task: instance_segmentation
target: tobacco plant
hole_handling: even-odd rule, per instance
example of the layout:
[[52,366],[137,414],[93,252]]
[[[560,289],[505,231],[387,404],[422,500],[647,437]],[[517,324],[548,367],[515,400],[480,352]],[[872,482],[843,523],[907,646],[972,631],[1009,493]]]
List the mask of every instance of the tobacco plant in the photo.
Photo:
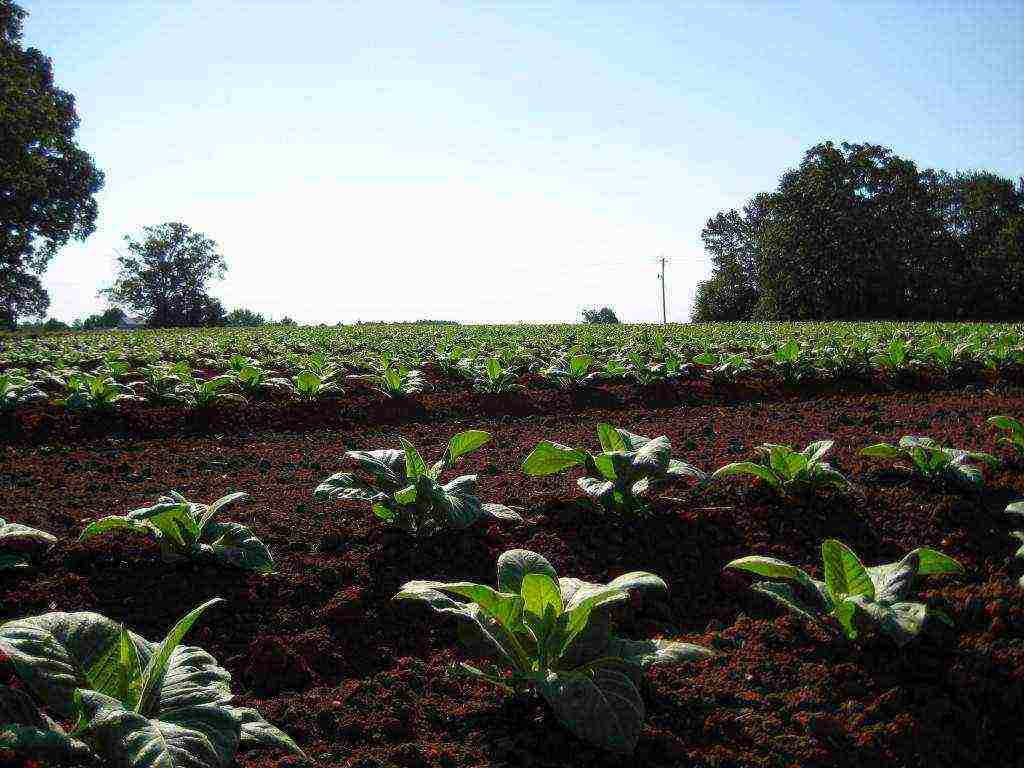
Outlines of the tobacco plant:
[[319,498],[362,501],[368,502],[377,517],[412,534],[429,535],[446,528],[464,528],[482,516],[505,520],[522,521],[521,516],[513,510],[500,504],[482,503],[477,496],[477,475],[462,475],[442,485],[440,478],[458,459],[477,449],[491,438],[487,432],[471,430],[455,435],[450,439],[441,459],[429,468],[415,447],[407,440],[400,438],[402,449],[389,449],[345,452],[346,459],[369,475],[370,479],[365,481],[348,472],[339,472],[329,477],[316,488],[314,495]]
[[161,364],[153,364],[139,370],[142,379],[139,383],[142,396],[147,401],[155,404],[174,403],[190,406],[191,402],[181,391],[186,382],[192,377],[191,371],[186,364],[179,364],[172,366]]
[[923,477],[934,482],[946,482],[968,488],[979,489],[984,485],[984,478],[980,466],[969,462],[980,462],[991,467],[999,466],[999,459],[989,454],[941,446],[932,438],[912,436],[903,436],[897,446],[884,443],[874,444],[861,450],[860,454],[868,457],[909,460],[916,471]]
[[[201,648],[179,644],[203,611],[223,600],[216,597],[187,613],[160,643],[151,642],[103,615],[87,612],[54,612],[0,624],[0,648],[32,696],[0,686],[0,746],[25,757],[50,759],[94,754],[107,764],[134,768],[229,768],[239,747],[267,746],[287,749],[305,758],[303,752],[289,736],[265,720],[255,709],[233,706],[229,673]],[[74,729],[66,734],[42,708],[63,720],[75,722]]]
[[473,376],[473,387],[478,391],[493,394],[508,393],[518,388],[515,370],[511,365],[505,366],[496,356],[488,359],[483,363],[475,366]]
[[13,411],[30,403],[45,401],[47,397],[46,393],[34,382],[23,376],[12,373],[0,374],[0,413]]
[[385,357],[375,371],[369,374],[356,374],[350,375],[346,378],[362,381],[370,384],[373,389],[391,400],[421,393],[427,389],[429,384],[422,371],[410,368]]
[[462,663],[456,670],[518,694],[539,694],[567,729],[581,739],[613,752],[633,752],[643,726],[645,709],[640,689],[644,673],[651,665],[702,660],[714,655],[709,649],[685,643],[662,640],[627,640],[611,634],[613,607],[629,600],[631,591],[668,592],[665,583],[654,574],[633,571],[602,585],[559,576],[545,558],[528,550],[510,550],[497,560],[497,589],[469,582],[410,581],[393,599],[424,602],[437,613],[455,616],[461,623],[459,635],[474,656],[485,656],[498,667],[488,671]]
[[732,463],[720,468],[710,476],[711,480],[738,475],[750,475],[760,479],[781,497],[791,497],[809,494],[826,487],[845,489],[852,487],[850,481],[823,459],[833,446],[833,440],[824,440],[811,443],[801,451],[795,451],[789,446],[766,443],[754,449],[760,460]]
[[108,376],[84,374],[74,374],[67,381],[67,393],[61,402],[70,410],[99,412],[112,410],[118,405],[129,402],[139,402],[143,399],[136,395],[130,386],[118,382]]
[[243,395],[225,390],[235,386],[235,377],[230,375],[220,375],[200,382],[193,379],[185,379],[176,392],[183,403],[194,408],[212,408],[227,403],[245,403],[246,399]]
[[591,371],[592,357],[584,354],[577,354],[560,363],[552,365],[539,373],[541,377],[564,390],[570,390],[592,385],[602,374],[598,371]]
[[214,518],[230,506],[248,499],[248,495],[243,492],[231,493],[209,504],[191,502],[175,490],[160,498],[157,504],[132,511],[123,516],[107,516],[90,523],[81,533],[80,542],[114,530],[126,530],[150,536],[157,540],[165,560],[187,559],[192,560],[210,560],[265,574],[273,571],[273,559],[266,545],[245,525],[235,522],[217,522]]
[[924,603],[907,601],[914,579],[919,576],[963,573],[962,567],[953,559],[938,551],[926,548],[915,549],[899,561],[866,568],[851,549],[837,540],[827,539],[821,545],[824,581],[815,580],[803,569],[771,557],[749,556],[734,560],[725,567],[752,573],[772,580],[753,583],[752,588],[808,621],[819,623],[840,631],[848,640],[856,639],[863,631],[874,630],[888,635],[901,647],[917,636],[932,617],[951,625],[952,621],[941,611],[928,608]]
[[289,379],[281,378],[269,379],[266,385],[286,392],[299,399],[309,402],[330,395],[339,394],[344,391],[339,385],[335,384],[331,376],[326,377],[309,370],[303,370]]
[[522,468],[527,475],[536,476],[550,475],[578,466],[584,468],[585,476],[577,481],[579,488],[589,497],[606,509],[627,512],[641,512],[647,508],[643,499],[650,491],[652,484],[674,477],[689,477],[704,481],[706,474],[686,463],[670,458],[671,444],[666,436],[651,439],[602,423],[596,427],[602,452],[595,454],[549,441],[540,441],[525,459]]
[[27,526],[10,522],[0,517],[0,571],[5,570],[30,567],[29,551],[40,548],[47,548],[56,542],[56,537],[46,532]]
[[1018,453],[1024,454],[1024,424],[1018,419],[1008,415],[998,415],[988,419],[987,423],[993,427],[1006,431],[1005,436],[1000,436],[998,442],[1007,444],[1015,448]]

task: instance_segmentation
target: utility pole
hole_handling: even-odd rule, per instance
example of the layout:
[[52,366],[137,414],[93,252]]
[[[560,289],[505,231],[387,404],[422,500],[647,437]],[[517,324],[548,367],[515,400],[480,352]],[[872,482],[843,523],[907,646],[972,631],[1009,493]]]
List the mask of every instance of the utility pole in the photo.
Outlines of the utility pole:
[[661,283],[662,303],[662,324],[667,325],[666,298],[665,275],[665,268],[666,260],[663,254],[660,258],[661,271],[658,276]]

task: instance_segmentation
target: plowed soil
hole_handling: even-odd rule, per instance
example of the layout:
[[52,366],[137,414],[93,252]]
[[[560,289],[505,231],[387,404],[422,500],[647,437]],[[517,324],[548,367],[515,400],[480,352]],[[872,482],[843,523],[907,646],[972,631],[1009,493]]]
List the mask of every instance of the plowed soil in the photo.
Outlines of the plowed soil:
[[[208,612],[186,640],[207,649],[232,673],[239,702],[257,707],[324,765],[468,768],[472,766],[1024,766],[1024,603],[1006,503],[1024,494],[1024,464],[1007,449],[997,448],[984,419],[996,413],[1024,414],[1024,390],[1014,385],[972,386],[930,391],[838,393],[719,401],[668,391],[649,397],[631,388],[605,388],[583,398],[531,388],[511,398],[489,398],[451,389],[396,406],[365,397],[306,406],[255,406],[207,416],[154,408],[91,424],[78,417],[38,412],[7,428],[0,454],[2,516],[45,529],[61,537],[33,571],[0,577],[0,620],[51,611],[94,610],[118,619],[150,639],[160,637],[186,609],[216,595],[229,602]],[[545,555],[561,574],[602,582],[629,570],[650,570],[667,580],[671,594],[622,617],[618,632],[629,637],[668,637],[709,645],[723,653],[705,662],[652,670],[646,687],[647,723],[633,758],[605,754],[569,736],[539,700],[512,697],[445,672],[462,655],[452,622],[389,599],[407,579],[492,581],[496,556],[517,546]],[[854,493],[829,492],[803,506],[784,505],[744,478],[698,491],[682,480],[657,491],[649,518],[598,515],[580,504],[574,475],[527,479],[518,468],[538,439],[597,448],[595,425],[601,421],[673,441],[673,455],[708,470],[749,456],[762,441],[803,445],[814,439],[834,438],[833,462],[857,484]],[[737,556],[755,553],[779,557],[818,572],[821,539],[843,539],[869,564],[894,561],[916,546],[933,546],[961,560],[967,575],[924,580],[919,598],[945,608],[957,626],[944,637],[928,637],[900,651],[885,638],[842,644],[785,614],[721,566]],[[452,434],[468,428],[487,429],[494,438],[459,467],[480,474],[481,498],[524,508],[527,524],[486,524],[420,541],[381,526],[363,505],[314,501],[313,487],[340,467],[344,450],[396,446],[399,434],[414,441],[430,462]],[[171,488],[204,502],[236,489],[250,492],[251,503],[228,516],[250,524],[276,555],[277,573],[263,577],[205,566],[165,565],[149,542],[115,534],[83,545],[75,542],[84,520],[141,507]],[[950,445],[994,452],[1005,460],[975,496],[940,488],[856,454],[862,446],[908,434],[931,435]],[[299,759],[269,750],[239,755],[248,768],[299,765]]]

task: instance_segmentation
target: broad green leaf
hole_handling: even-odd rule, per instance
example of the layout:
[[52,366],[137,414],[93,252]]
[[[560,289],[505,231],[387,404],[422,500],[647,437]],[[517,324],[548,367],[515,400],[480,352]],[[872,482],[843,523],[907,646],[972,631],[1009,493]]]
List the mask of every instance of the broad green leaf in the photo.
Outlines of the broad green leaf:
[[824,579],[830,593],[837,602],[844,596],[862,596],[872,601],[875,596],[875,588],[869,574],[855,553],[845,545],[834,539],[826,539],[821,546],[822,557],[824,566]]
[[799,615],[807,621],[818,621],[822,616],[824,607],[811,605],[807,603],[797,595],[790,584],[778,582],[757,582],[751,586],[752,590],[763,594],[787,609]]
[[83,530],[78,541],[84,541],[95,536],[103,534],[113,530],[129,530],[136,533],[151,533],[150,529],[142,524],[135,522],[124,516],[108,516],[92,522]]
[[199,536],[199,527],[189,503],[159,503],[151,507],[135,510],[127,514],[128,519],[135,521],[145,521],[156,528],[171,542],[181,550],[189,550]]
[[644,669],[657,664],[675,664],[692,661],[700,661],[716,656],[715,652],[702,646],[681,642],[656,639],[652,640],[631,640],[612,637],[608,647],[608,654],[620,658],[624,661]]
[[170,631],[150,658],[143,673],[138,703],[134,710],[142,714],[149,714],[159,703],[160,691],[173,654],[184,636],[203,612],[213,605],[224,602],[223,598],[213,598],[198,606],[181,618]]
[[526,458],[522,467],[525,474],[534,476],[554,474],[565,469],[581,465],[587,460],[588,456],[584,451],[573,449],[563,445],[547,441],[540,441]]
[[524,522],[523,517],[513,509],[503,505],[494,503],[485,503],[481,505],[481,513],[499,520],[514,522]]
[[908,556],[916,554],[918,558],[917,574],[922,576],[927,575],[955,573],[960,574],[964,573],[963,567],[954,559],[936,550],[925,548],[919,548],[912,551]]
[[497,582],[499,590],[510,593],[521,594],[523,579],[528,574],[544,574],[557,581],[557,574],[549,562],[542,556],[529,550],[515,549],[504,552],[497,560]]
[[356,463],[359,467],[375,476],[380,481],[386,483],[394,490],[407,484],[405,469],[405,451],[396,449],[382,449],[370,451],[349,451],[345,453],[346,458]]
[[668,475],[678,477],[690,477],[703,482],[708,479],[707,473],[685,462],[671,458],[666,472]]
[[811,583],[811,577],[802,569],[775,558],[760,556],[747,556],[732,560],[724,567],[740,570],[744,570],[762,576],[771,578],[792,580],[805,585]]
[[290,736],[264,719],[257,710],[250,708],[231,707],[231,711],[241,726],[240,737],[240,747],[244,749],[259,746],[267,746],[283,749],[308,759],[305,753]]
[[224,510],[237,503],[248,500],[249,496],[244,492],[233,492],[218,499],[208,506],[205,512],[199,517],[198,524],[199,531],[202,531],[207,523]]
[[351,473],[339,472],[329,477],[317,486],[313,495],[318,498],[330,498],[340,500],[369,501],[371,502],[379,498],[382,494],[366,486]]
[[8,522],[0,518],[0,545],[8,546],[27,543],[39,545],[51,545],[57,541],[57,537],[51,534],[35,528],[15,523]]
[[442,486],[434,486],[432,497],[435,503],[444,509],[452,526],[458,528],[466,527],[482,515],[482,505],[476,494],[477,475],[464,475],[456,478]]
[[645,710],[639,691],[627,675],[613,668],[598,668],[584,672],[551,672],[539,685],[540,692],[561,722],[573,733],[584,741],[614,752],[630,753],[634,750],[642,729]]
[[409,480],[415,480],[427,473],[427,468],[424,460],[412,443],[404,438],[399,438],[399,441],[403,448],[405,455],[405,469],[406,475]]
[[488,432],[480,430],[468,430],[455,435],[449,441],[446,452],[446,458],[449,463],[468,453],[477,449],[489,441],[491,436]]
[[615,428],[606,423],[600,423],[597,428],[599,440],[602,451],[606,452],[619,451],[626,451],[627,447],[624,439]]
[[523,577],[520,591],[524,604],[524,610],[539,618],[543,618],[548,608],[553,608],[556,617],[562,614],[563,608],[560,589],[556,578],[544,573],[526,573]]
[[520,595],[507,592],[500,592],[488,586],[469,582],[412,581],[403,585],[401,592],[421,592],[425,590],[434,590],[451,593],[465,598],[479,605],[485,615],[498,621],[511,631],[517,631],[521,626],[525,600]]
[[[116,691],[112,694],[128,708],[133,709],[137,704],[141,693],[142,677],[142,669],[137,648],[128,630],[122,625],[118,642],[118,660],[117,669],[118,675]],[[102,693],[107,693],[100,688],[96,687]]]
[[[8,622],[0,626],[0,651],[9,658],[19,677],[45,706],[63,719],[74,716],[73,697],[75,689],[99,687],[116,693],[118,676],[120,624],[98,614],[87,612],[71,613],[49,613]],[[146,641],[132,636],[138,646]]]
[[898,458],[902,456],[902,451],[898,447],[883,443],[878,443],[866,447],[860,450],[859,454],[867,457],[890,458]]
[[86,745],[68,736],[60,726],[42,712],[24,691],[14,688],[0,685],[0,751],[11,750],[19,757],[47,760],[84,758],[90,753]]
[[712,473],[709,479],[712,481],[725,477],[740,475],[751,475],[761,479],[774,488],[781,488],[779,480],[771,469],[755,462],[737,462],[725,465]]
[[274,562],[268,547],[246,526],[238,523],[219,523],[213,522],[207,526],[205,533],[210,543],[208,544],[214,556],[219,560],[240,568],[262,574],[272,573],[274,566]]
[[93,691],[81,690],[76,693],[90,738],[96,742],[99,752],[110,761],[133,768],[224,768],[233,758],[240,742],[241,726],[232,711],[225,707],[204,705],[184,708],[167,713],[160,719],[151,719],[125,708],[115,699]]
[[802,452],[804,456],[808,459],[809,463],[815,463],[821,460],[833,447],[835,441],[829,440],[823,440],[810,443]]

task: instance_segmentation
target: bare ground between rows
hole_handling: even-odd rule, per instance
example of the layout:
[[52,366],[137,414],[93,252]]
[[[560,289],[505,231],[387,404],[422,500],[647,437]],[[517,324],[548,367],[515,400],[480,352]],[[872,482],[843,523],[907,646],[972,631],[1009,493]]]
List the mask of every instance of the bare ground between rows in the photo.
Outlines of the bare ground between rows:
[[[492,582],[494,560],[505,549],[522,546],[545,554],[561,574],[603,581],[629,570],[648,569],[666,578],[671,594],[621,618],[622,635],[680,638],[713,646],[724,652],[714,660],[651,672],[645,692],[648,722],[631,764],[647,766],[1020,765],[1024,746],[1019,714],[1024,704],[1024,610],[1004,506],[1024,493],[1024,466],[1007,452],[1004,468],[988,473],[987,492],[973,498],[933,487],[855,455],[861,446],[911,433],[933,435],[952,445],[993,451],[993,435],[983,421],[996,412],[1024,413],[1024,392],[1012,387],[986,392],[973,387],[962,391],[843,395],[800,401],[600,409],[577,413],[465,418],[421,423],[157,439],[119,436],[0,449],[0,488],[6,517],[47,529],[63,539],[31,574],[5,578],[0,589],[0,620],[52,610],[97,610],[155,639],[188,607],[216,594],[230,601],[195,628],[188,641],[207,648],[231,671],[239,697],[288,731],[325,766],[619,766],[624,761],[578,743],[537,701],[513,698],[445,673],[459,658],[452,624],[388,600],[405,580],[420,578]],[[540,438],[596,449],[594,426],[601,419],[646,435],[668,434],[676,456],[708,469],[739,459],[763,441],[799,444],[826,437],[836,439],[835,463],[858,484],[852,494],[830,494],[806,506],[784,507],[744,480],[699,493],[682,482],[659,491],[652,515],[639,520],[592,514],[579,505],[574,475],[532,480],[518,471],[521,460]],[[960,559],[968,575],[921,585],[923,599],[945,606],[958,627],[945,642],[923,642],[902,653],[883,641],[853,646],[826,641],[748,590],[744,579],[720,570],[733,557],[758,552],[816,568],[821,538],[842,538],[871,563],[894,560],[915,546],[934,546]],[[466,428],[487,428],[495,438],[463,465],[480,474],[482,498],[524,507],[527,525],[484,525],[418,542],[381,527],[358,505],[323,504],[310,496],[314,485],[339,467],[344,449],[393,446],[400,431],[432,458],[452,433]],[[73,543],[85,519],[138,507],[171,487],[204,501],[234,489],[249,490],[253,503],[237,515],[269,543],[278,561],[277,573],[264,578],[203,567],[165,567],[148,543],[117,536],[84,545]],[[252,751],[238,760],[244,767],[293,765],[293,757]]]

